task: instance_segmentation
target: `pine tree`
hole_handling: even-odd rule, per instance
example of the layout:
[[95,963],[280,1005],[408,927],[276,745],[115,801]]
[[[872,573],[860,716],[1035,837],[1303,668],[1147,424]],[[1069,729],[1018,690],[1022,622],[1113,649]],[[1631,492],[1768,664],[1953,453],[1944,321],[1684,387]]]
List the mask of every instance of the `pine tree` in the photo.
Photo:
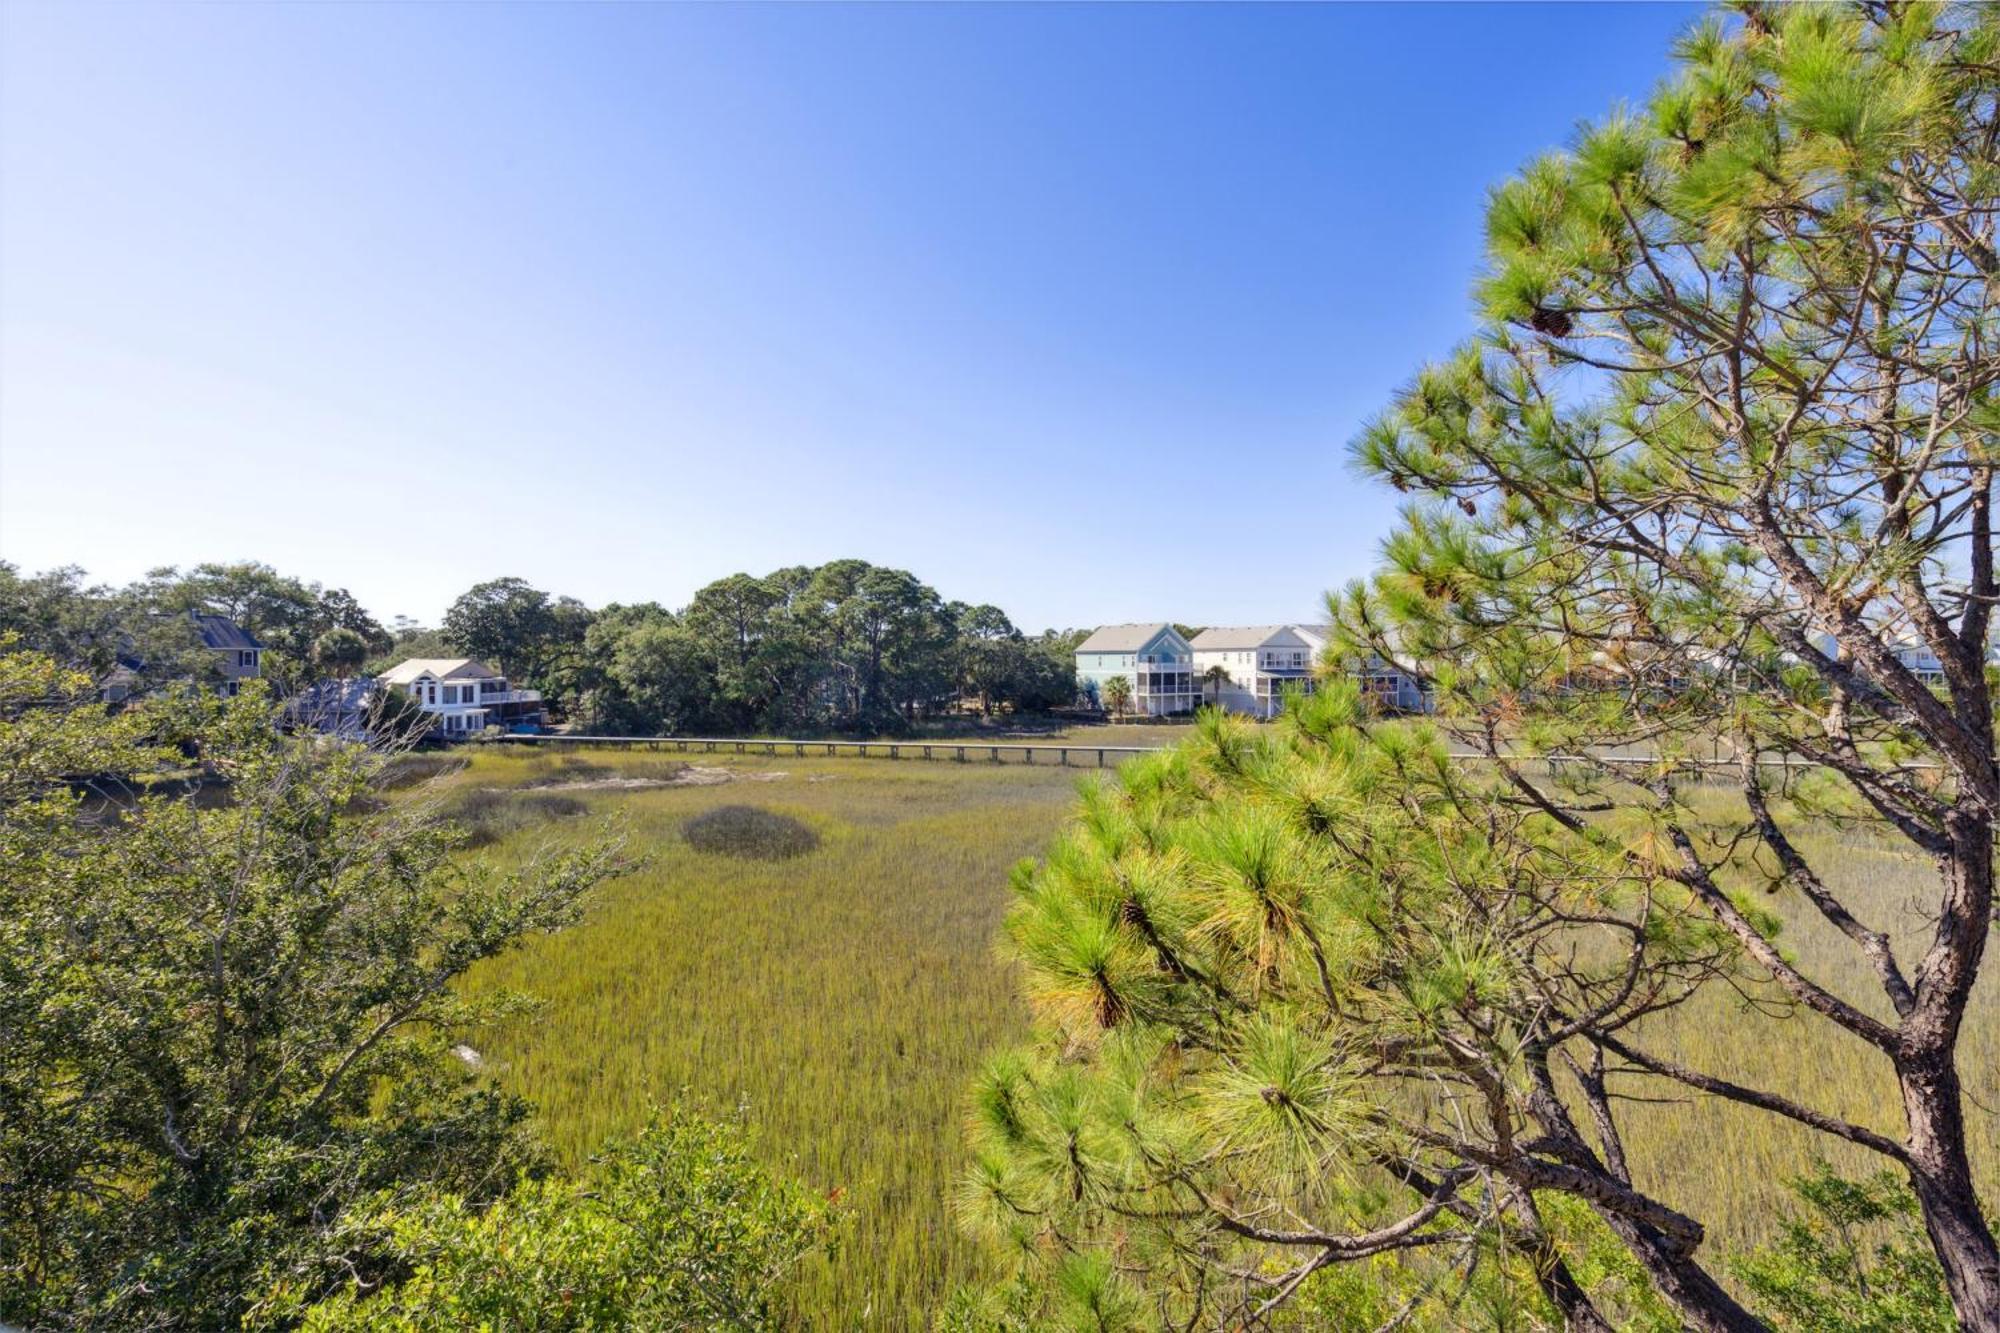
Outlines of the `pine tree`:
[[[1459,735],[1496,755],[1641,753],[1657,761],[1639,769],[1572,761],[1563,789],[1502,761],[1514,795],[1581,836],[1595,807],[1645,807],[1661,865],[1800,1012],[1865,1042],[1894,1081],[1908,1120],[1899,1138],[1678,1063],[1624,1031],[1579,1013],[1577,1033],[1599,1058],[1733,1099],[1878,1153],[1908,1176],[1965,1326],[2000,1329],[2000,1261],[1968,1163],[1956,1048],[1995,908],[1993,821],[2000,799],[1988,657],[1996,583],[1992,513],[2000,361],[1994,353],[1997,14],[1990,7],[1746,5],[1738,22],[1704,22],[1679,45],[1677,73],[1643,110],[1614,114],[1496,190],[1489,208],[1484,332],[1444,362],[1427,367],[1356,447],[1363,466],[1415,497],[1380,577],[1335,602],[1347,648],[1398,660],[1431,683]],[[1887,920],[1864,920],[1796,835],[1812,810],[1869,819],[1937,869],[1928,938],[1898,948]],[[1815,916],[1848,938],[1879,992],[1863,1005],[1794,966],[1738,890],[1741,859],[1755,859],[1775,913]],[[1730,813],[1698,816],[1682,798],[1723,758],[1738,795]],[[1774,790],[1780,763],[1810,766],[1790,806]]]

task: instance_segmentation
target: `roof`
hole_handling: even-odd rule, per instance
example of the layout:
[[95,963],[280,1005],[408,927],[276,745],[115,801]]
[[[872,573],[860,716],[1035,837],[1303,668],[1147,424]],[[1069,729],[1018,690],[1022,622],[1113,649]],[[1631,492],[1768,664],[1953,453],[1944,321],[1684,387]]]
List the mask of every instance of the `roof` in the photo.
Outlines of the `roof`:
[[206,647],[213,650],[246,650],[261,651],[265,646],[226,616],[196,612],[190,612],[197,633]]
[[1311,646],[1310,640],[1295,626],[1282,624],[1257,626],[1210,628],[1195,636],[1191,646],[1197,651],[1219,651],[1246,650],[1260,648],[1286,635],[1299,640],[1302,646]]
[[376,689],[376,681],[370,677],[358,676],[342,679],[338,678],[319,681],[301,690],[291,702],[295,711],[305,712],[344,710],[353,711],[366,707]]
[[1101,626],[1077,646],[1076,652],[1135,652],[1143,648],[1163,632],[1179,635],[1170,623],[1157,622],[1146,624],[1127,624]]
[[382,673],[379,679],[387,684],[399,686],[409,684],[427,674],[440,681],[451,680],[498,678],[502,674],[477,659],[466,658],[432,659],[413,658],[406,660]]

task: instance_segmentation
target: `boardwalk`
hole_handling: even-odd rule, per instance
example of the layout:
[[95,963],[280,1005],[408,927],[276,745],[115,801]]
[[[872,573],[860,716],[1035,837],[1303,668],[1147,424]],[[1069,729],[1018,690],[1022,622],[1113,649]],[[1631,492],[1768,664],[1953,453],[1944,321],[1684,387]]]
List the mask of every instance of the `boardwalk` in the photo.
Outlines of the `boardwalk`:
[[[1161,751],[1171,746],[1093,745],[1083,741],[1056,743],[969,741],[953,739],[913,740],[841,740],[672,736],[634,737],[545,734],[502,736],[498,743],[542,747],[617,748],[662,752],[807,757],[850,757],[898,760],[1035,764],[1111,768],[1134,756]],[[1631,770],[1653,768],[1659,761],[1648,755],[1536,755],[1500,756],[1509,763],[1545,773],[1570,768],[1598,767]],[[1759,757],[1758,767],[1792,773],[1816,768],[1814,763],[1786,756]],[[1674,765],[1681,770],[1739,772],[1734,759],[1686,759]],[[1472,763],[1492,762],[1494,757],[1478,751],[1451,751],[1451,760]],[[1900,771],[1928,770],[1934,764],[1899,765]]]

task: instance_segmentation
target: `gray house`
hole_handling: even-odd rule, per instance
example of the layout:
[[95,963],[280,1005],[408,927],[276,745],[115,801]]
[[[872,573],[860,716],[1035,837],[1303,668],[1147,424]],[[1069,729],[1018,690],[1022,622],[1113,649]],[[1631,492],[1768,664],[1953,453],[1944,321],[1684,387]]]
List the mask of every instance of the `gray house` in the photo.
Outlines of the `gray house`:
[[223,679],[221,691],[230,697],[239,693],[243,682],[261,677],[261,656],[265,646],[230,619],[221,615],[193,612],[191,616],[202,645],[216,656],[219,671]]
[[[199,643],[213,655],[219,677],[218,692],[230,698],[240,693],[243,682],[261,677],[261,658],[265,646],[225,615],[191,611],[188,615]],[[146,687],[148,663],[130,646],[117,657],[114,669],[98,682],[100,695],[108,703],[122,703],[141,693]]]

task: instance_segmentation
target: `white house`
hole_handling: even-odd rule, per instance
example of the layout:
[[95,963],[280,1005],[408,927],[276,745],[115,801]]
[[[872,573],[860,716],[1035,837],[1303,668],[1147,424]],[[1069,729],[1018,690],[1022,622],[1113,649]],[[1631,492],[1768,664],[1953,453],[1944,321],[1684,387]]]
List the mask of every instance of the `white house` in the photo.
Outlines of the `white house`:
[[[1889,641],[1887,645],[1897,661],[1929,688],[1942,688],[1946,683],[1943,662],[1921,638],[1910,633]],[[1823,630],[1810,634],[1812,645],[1831,659],[1844,660],[1847,655],[1833,635]],[[1785,654],[1788,660],[1792,659],[1792,654]]]
[[1268,625],[1262,626],[1209,628],[1196,635],[1191,644],[1196,681],[1209,702],[1227,710],[1269,719],[1282,711],[1285,693],[1292,691],[1310,692],[1313,687],[1313,666],[1325,644],[1325,637],[1314,628],[1295,625]]
[[1430,712],[1433,702],[1420,680],[1392,663],[1372,655],[1352,671],[1364,696],[1378,712],[1392,714],[1413,714]]
[[1076,648],[1076,673],[1080,693],[1102,707],[1105,683],[1114,677],[1124,677],[1132,689],[1128,710],[1147,717],[1192,712],[1201,702],[1190,643],[1169,623],[1103,625]]
[[435,731],[449,738],[469,736],[491,727],[539,726],[543,718],[542,697],[535,689],[511,689],[505,676],[477,659],[451,659],[408,659],[379,676],[379,683],[400,689],[436,718]]
[[1943,662],[1933,650],[1919,638],[1909,637],[1892,644],[1892,650],[1898,661],[1928,687],[1941,688],[1946,684]]

